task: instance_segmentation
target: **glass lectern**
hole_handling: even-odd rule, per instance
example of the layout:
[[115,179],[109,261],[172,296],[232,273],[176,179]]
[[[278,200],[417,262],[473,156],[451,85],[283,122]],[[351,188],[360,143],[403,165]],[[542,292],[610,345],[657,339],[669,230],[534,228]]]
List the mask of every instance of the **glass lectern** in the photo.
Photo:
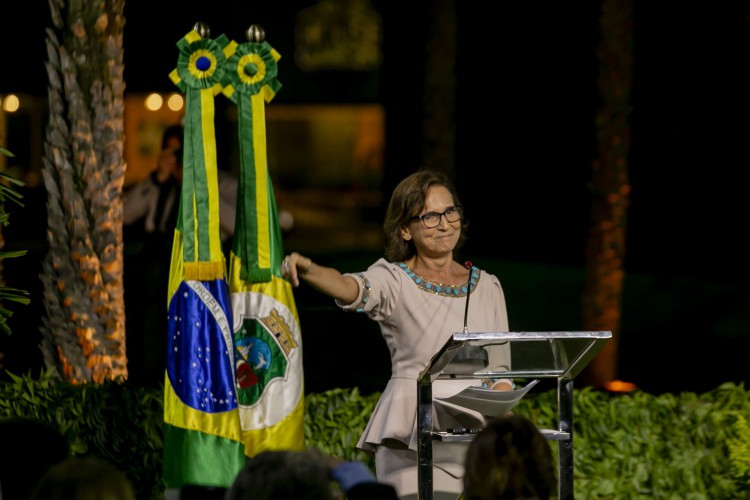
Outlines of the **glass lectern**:
[[[445,378],[466,379],[480,379],[507,378],[521,378],[528,379],[557,378],[558,427],[554,430],[540,429],[547,439],[558,441],[558,460],[559,500],[573,499],[573,380],[601,349],[612,336],[610,331],[584,331],[580,332],[535,332],[455,333],[432,359],[429,365],[420,373],[417,386],[418,464],[419,500],[433,500],[433,478],[432,447],[433,441],[471,441],[473,433],[447,433],[433,430],[432,413],[433,398],[432,393],[432,381]],[[463,399],[466,407],[489,416],[489,409],[494,403],[492,398],[481,399],[482,390],[478,390]],[[510,368],[499,368],[491,366],[490,360],[497,359],[493,354],[494,349],[510,349]],[[508,404],[499,400],[496,404]],[[472,399],[479,403],[473,406]]]

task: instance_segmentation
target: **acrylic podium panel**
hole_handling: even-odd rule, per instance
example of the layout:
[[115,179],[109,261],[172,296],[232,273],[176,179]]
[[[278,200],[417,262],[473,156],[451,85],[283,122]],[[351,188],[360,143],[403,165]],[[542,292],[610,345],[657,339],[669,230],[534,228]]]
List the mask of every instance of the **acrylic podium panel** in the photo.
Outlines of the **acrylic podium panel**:
[[[433,500],[432,464],[432,441],[469,441],[474,437],[471,433],[457,434],[435,431],[432,424],[432,383],[439,379],[479,379],[492,378],[534,379],[551,378],[557,379],[558,429],[542,429],[542,433],[549,439],[558,441],[558,462],[559,500],[573,499],[573,441],[572,428],[573,406],[573,380],[593,358],[611,337],[611,331],[586,331],[574,332],[556,331],[552,332],[525,332],[455,333],[432,359],[430,363],[420,374],[418,381],[418,474],[419,500]],[[492,351],[510,349],[510,368],[492,366],[492,360],[499,358]]]

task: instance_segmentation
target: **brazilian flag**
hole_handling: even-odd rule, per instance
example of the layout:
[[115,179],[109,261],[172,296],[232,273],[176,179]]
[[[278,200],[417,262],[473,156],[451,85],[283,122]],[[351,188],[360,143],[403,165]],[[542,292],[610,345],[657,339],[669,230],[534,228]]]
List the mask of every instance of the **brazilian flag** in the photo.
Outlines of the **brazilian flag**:
[[211,40],[192,31],[178,42],[179,54],[177,67],[169,76],[186,95],[185,131],[183,153],[183,181],[179,215],[174,235],[168,297],[169,318],[164,401],[164,448],[163,475],[168,489],[179,488],[186,484],[229,487],[246,460],[239,417],[240,400],[237,393],[232,325],[234,321],[219,228],[219,207],[214,112],[214,97],[222,91],[227,62],[236,46],[224,36]]

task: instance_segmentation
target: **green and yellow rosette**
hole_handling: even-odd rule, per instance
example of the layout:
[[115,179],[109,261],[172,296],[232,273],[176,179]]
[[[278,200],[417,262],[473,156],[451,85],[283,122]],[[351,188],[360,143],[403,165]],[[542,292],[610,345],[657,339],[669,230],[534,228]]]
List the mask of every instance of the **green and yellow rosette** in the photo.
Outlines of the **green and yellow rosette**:
[[[204,38],[196,31],[191,31],[177,42],[179,53],[177,67],[169,74],[170,78],[186,96],[185,125],[183,155],[183,180],[179,219],[177,225],[175,248],[182,247],[184,266],[184,278],[188,280],[211,280],[225,277],[225,268],[220,236],[216,146],[214,118],[215,111],[214,98],[222,90],[227,71],[227,60],[235,52],[236,44],[223,35],[214,39]],[[182,237],[182,242],[177,241],[179,232]]]
[[274,267],[271,237],[272,225],[276,218],[275,207],[269,207],[269,200],[273,200],[272,186],[268,178],[266,149],[265,104],[273,99],[282,85],[277,79],[278,69],[277,62],[281,56],[266,41],[240,44],[228,60],[227,71],[223,93],[238,106],[238,114],[241,163],[238,194],[235,237],[233,243],[233,256],[241,260],[241,278],[248,282],[266,282],[271,280],[272,270],[279,267],[277,262]]

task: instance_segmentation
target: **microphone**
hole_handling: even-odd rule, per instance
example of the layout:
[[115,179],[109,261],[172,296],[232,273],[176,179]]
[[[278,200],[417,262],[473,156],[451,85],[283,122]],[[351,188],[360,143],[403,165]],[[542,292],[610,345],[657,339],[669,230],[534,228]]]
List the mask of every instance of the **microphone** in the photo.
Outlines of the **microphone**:
[[472,262],[467,260],[464,264],[464,267],[469,270],[469,276],[467,282],[467,288],[465,308],[464,326],[463,331],[464,333],[468,333],[468,321],[469,301],[471,292],[472,266],[473,268]]

